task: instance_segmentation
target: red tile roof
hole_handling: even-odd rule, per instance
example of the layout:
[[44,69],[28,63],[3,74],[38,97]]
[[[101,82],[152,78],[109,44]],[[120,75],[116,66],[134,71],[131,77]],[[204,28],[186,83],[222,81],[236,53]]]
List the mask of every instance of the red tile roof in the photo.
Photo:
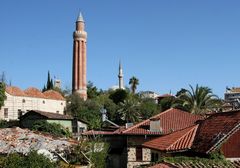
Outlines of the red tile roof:
[[44,96],[48,98],[49,99],[61,100],[65,100],[63,96],[58,92],[53,90],[50,90],[43,92]]
[[172,97],[176,97],[174,95],[168,94],[164,94],[159,96],[156,98],[161,98]]
[[[95,134],[102,135],[114,135],[118,134],[133,135],[160,135],[167,134],[195,125],[196,121],[204,119],[202,118],[204,117],[197,115],[191,114],[188,112],[183,111],[178,109],[171,108],[171,109],[165,111],[158,114],[154,116],[149,119],[143,121],[128,128],[121,127],[114,131],[93,131],[86,134],[91,135]],[[150,119],[153,120],[160,119],[160,125],[162,129],[162,132],[152,132],[149,130],[150,124]]]
[[[149,119],[143,121],[123,131],[122,130],[122,134],[141,135],[157,135],[168,134],[174,131],[180,130],[191,126],[195,125],[196,121],[204,119],[202,118],[204,117],[197,115],[192,114],[188,112],[187,112],[177,109],[171,108],[154,116]],[[162,128],[162,132],[152,132],[149,130],[150,124],[150,119],[158,120],[159,118],[160,122],[160,127]]]
[[36,88],[31,87],[27,88],[24,92],[27,96],[31,97],[42,98],[46,98],[44,94],[39,90]]
[[162,151],[178,151],[190,149],[192,145],[196,132],[198,125],[194,125],[194,126],[189,127],[179,131],[163,136],[153,139],[144,143],[143,146],[149,148]]
[[39,90],[37,88],[31,87],[27,89],[24,91],[17,87],[11,86],[7,86],[6,88],[6,92],[11,95],[16,96],[30,97],[41,98],[49,99],[60,100],[65,100],[63,96],[59,93],[53,90],[50,90],[43,93]]
[[173,164],[165,163],[161,163],[148,167],[151,168],[176,168],[178,167],[171,165]]
[[222,160],[209,160],[209,162],[203,161],[205,162],[195,159],[197,160],[191,160],[178,162],[172,163],[165,163],[167,162],[157,164],[153,166],[149,166],[148,168],[239,168],[240,166],[240,161],[238,160],[231,162],[230,161],[226,162],[225,160],[221,161]]
[[16,96],[28,96],[24,93],[25,92],[20,89],[20,88],[12,86],[7,86],[6,88],[6,92],[11,95]]
[[205,120],[201,122],[194,141],[192,149],[197,152],[204,153],[208,153],[214,150],[220,145],[234,133],[238,130],[240,129],[240,111],[230,111],[232,112],[227,112],[217,113],[212,115],[208,118]]
[[113,132],[111,131],[98,131],[94,130],[91,130],[84,132],[83,135],[113,135]]

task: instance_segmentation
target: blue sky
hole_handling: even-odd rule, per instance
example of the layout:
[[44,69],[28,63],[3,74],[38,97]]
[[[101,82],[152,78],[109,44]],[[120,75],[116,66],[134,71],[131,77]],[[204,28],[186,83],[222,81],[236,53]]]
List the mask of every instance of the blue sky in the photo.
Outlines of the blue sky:
[[129,78],[136,76],[141,81],[138,90],[151,90],[162,94],[171,92],[175,93],[182,88],[187,88],[190,83],[193,87],[197,84],[211,87],[214,93],[222,98],[226,86],[240,86],[239,70],[240,54],[240,1],[205,0],[201,1],[157,0],[87,0],[35,0],[6,0],[0,2],[0,57],[1,63],[0,72],[5,71],[7,79],[12,81],[12,85],[18,86],[23,89],[32,86],[41,89],[46,82],[48,69],[51,75],[61,79],[63,88],[71,87],[72,49],[72,34],[75,28],[75,21],[80,10],[82,11],[86,24],[86,29],[88,33],[87,64],[87,79],[92,81],[99,88],[106,89],[118,83],[117,77],[119,60],[121,59],[123,66],[125,84],[128,85]]

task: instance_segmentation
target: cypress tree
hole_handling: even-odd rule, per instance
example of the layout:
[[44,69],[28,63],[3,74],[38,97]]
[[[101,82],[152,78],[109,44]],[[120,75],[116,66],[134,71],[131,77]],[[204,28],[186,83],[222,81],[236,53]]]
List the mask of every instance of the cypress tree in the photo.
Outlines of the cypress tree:
[[48,90],[51,89],[51,83],[50,72],[48,71],[47,85],[46,89]]

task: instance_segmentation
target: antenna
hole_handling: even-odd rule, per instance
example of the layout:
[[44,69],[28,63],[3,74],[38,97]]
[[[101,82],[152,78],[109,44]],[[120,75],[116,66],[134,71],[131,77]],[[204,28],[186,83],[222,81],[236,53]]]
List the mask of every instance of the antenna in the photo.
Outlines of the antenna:
[[102,115],[102,121],[105,122],[106,121],[115,126],[119,128],[120,126],[111,121],[107,119],[107,111],[103,106],[100,110],[100,112]]

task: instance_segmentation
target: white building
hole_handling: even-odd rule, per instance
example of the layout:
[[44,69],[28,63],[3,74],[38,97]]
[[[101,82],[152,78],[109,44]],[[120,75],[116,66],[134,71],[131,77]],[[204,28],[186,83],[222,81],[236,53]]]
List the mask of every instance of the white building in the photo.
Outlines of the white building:
[[37,89],[32,87],[25,90],[24,91],[17,87],[9,86],[7,86],[6,89],[5,93],[7,98],[4,102],[4,106],[1,107],[0,112],[0,119],[3,119],[8,121],[11,120],[16,120],[22,115],[31,110],[37,110],[49,112],[54,113],[63,114],[66,106],[66,101],[62,95],[56,91],[50,90],[43,92],[43,93]]
[[152,91],[143,91],[139,93],[142,98],[146,98],[157,99],[158,96],[161,96],[159,94]]
[[238,87],[233,87],[230,89],[231,88],[227,88],[225,93],[224,94],[224,99],[226,103],[230,103],[234,110],[235,109],[239,109],[240,107],[240,88]]

